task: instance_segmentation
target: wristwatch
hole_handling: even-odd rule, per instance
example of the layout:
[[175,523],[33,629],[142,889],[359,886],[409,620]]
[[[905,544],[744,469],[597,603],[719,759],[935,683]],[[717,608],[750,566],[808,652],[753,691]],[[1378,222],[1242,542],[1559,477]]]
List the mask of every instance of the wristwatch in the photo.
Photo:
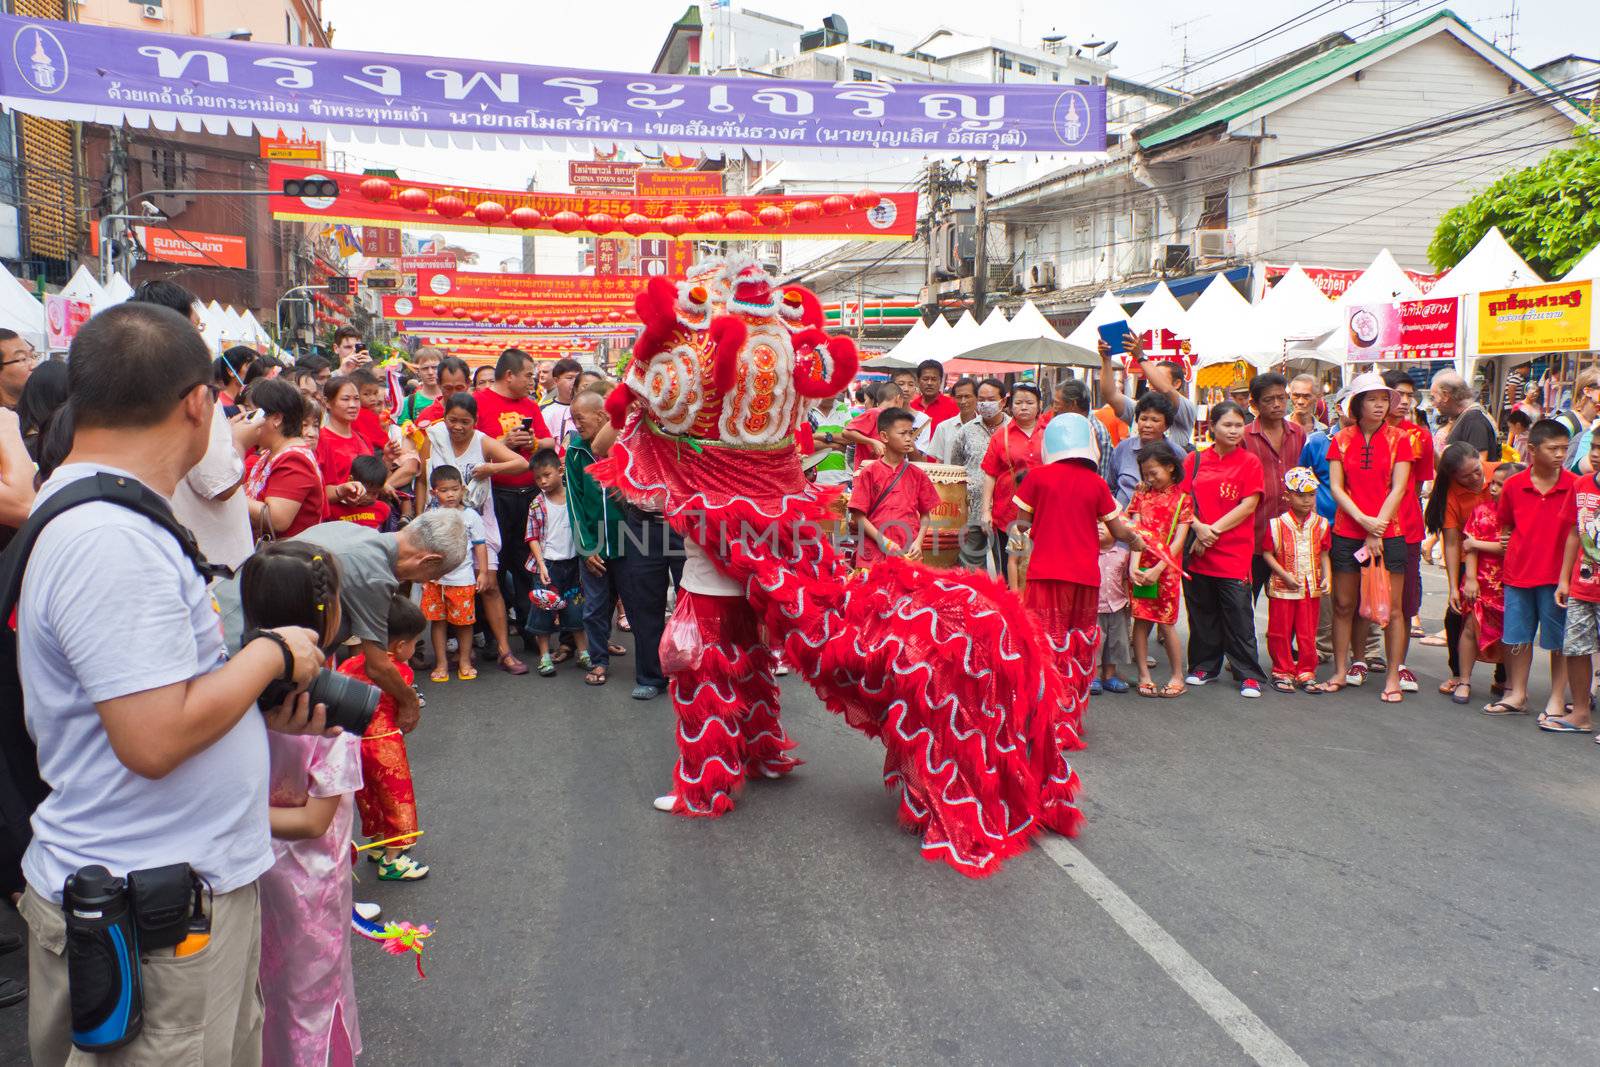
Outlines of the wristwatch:
[[246,647],[256,639],[263,638],[268,640],[276,645],[282,654],[284,662],[284,670],[279,677],[282,681],[293,682],[295,661],[293,653],[287,641],[282,635],[270,630],[252,629],[242,635],[241,648]]

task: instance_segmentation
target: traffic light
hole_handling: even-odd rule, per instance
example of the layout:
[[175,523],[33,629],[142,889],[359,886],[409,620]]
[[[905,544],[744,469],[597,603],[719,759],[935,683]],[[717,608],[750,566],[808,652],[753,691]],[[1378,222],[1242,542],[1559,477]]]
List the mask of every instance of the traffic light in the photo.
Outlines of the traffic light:
[[327,289],[329,295],[346,297],[352,294],[352,278],[348,276],[330,276]]
[[282,192],[285,196],[297,198],[337,198],[339,194],[338,183],[333,180],[317,177],[309,178],[287,178],[282,180]]

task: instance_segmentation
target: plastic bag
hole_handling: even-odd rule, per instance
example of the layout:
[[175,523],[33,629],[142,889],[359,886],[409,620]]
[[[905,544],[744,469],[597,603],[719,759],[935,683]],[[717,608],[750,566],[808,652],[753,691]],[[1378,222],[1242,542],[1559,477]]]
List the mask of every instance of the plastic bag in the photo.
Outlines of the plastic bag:
[[705,651],[704,641],[697,616],[692,606],[693,597],[680,597],[672,615],[666,625],[659,647],[661,670],[666,674],[670,675],[699,668]]
[[1391,594],[1391,576],[1380,560],[1370,562],[1363,568],[1361,583],[1360,616],[1382,628],[1387,626],[1390,620]]

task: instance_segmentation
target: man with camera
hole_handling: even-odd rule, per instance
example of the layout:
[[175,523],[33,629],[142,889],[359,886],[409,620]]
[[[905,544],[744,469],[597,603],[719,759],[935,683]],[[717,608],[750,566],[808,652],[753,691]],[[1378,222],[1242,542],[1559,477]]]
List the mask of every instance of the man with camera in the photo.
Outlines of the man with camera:
[[[26,721],[48,791],[32,817],[33,837],[21,862],[27,887],[19,908],[29,927],[30,1045],[35,1064],[63,1064],[72,1052],[74,999],[93,999],[94,989],[69,991],[63,884],[83,868],[98,864],[116,875],[187,863],[207,890],[193,919],[209,925],[207,941],[180,959],[175,947],[142,952],[143,1029],[118,1051],[126,1062],[260,1063],[261,1012],[257,995],[261,925],[256,880],[273,862],[268,829],[266,728],[321,733],[325,714],[302,693],[264,715],[255,710],[255,696],[278,677],[304,687],[324,663],[315,633],[295,626],[270,631],[228,658],[206,578],[172,531],[142,512],[97,498],[63,512],[41,529],[23,576],[17,616],[17,652]],[[70,348],[69,389],[77,422],[72,451],[41,489],[36,511],[60,491],[104,472],[115,485],[142,485],[166,498],[206,452],[215,403],[211,363],[203,341],[187,320],[167,308],[129,302],[93,317]]]

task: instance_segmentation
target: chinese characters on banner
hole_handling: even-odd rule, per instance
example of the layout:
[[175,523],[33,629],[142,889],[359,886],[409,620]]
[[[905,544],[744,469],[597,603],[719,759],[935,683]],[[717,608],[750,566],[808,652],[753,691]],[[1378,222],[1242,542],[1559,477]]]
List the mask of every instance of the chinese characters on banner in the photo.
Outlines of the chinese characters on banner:
[[1418,360],[1456,360],[1459,299],[1444,299],[1350,306],[1347,318],[1347,360],[1353,363]]
[[1585,351],[1593,347],[1593,282],[1588,280],[1479,293],[1477,313],[1477,350],[1483,355],[1577,351]]

